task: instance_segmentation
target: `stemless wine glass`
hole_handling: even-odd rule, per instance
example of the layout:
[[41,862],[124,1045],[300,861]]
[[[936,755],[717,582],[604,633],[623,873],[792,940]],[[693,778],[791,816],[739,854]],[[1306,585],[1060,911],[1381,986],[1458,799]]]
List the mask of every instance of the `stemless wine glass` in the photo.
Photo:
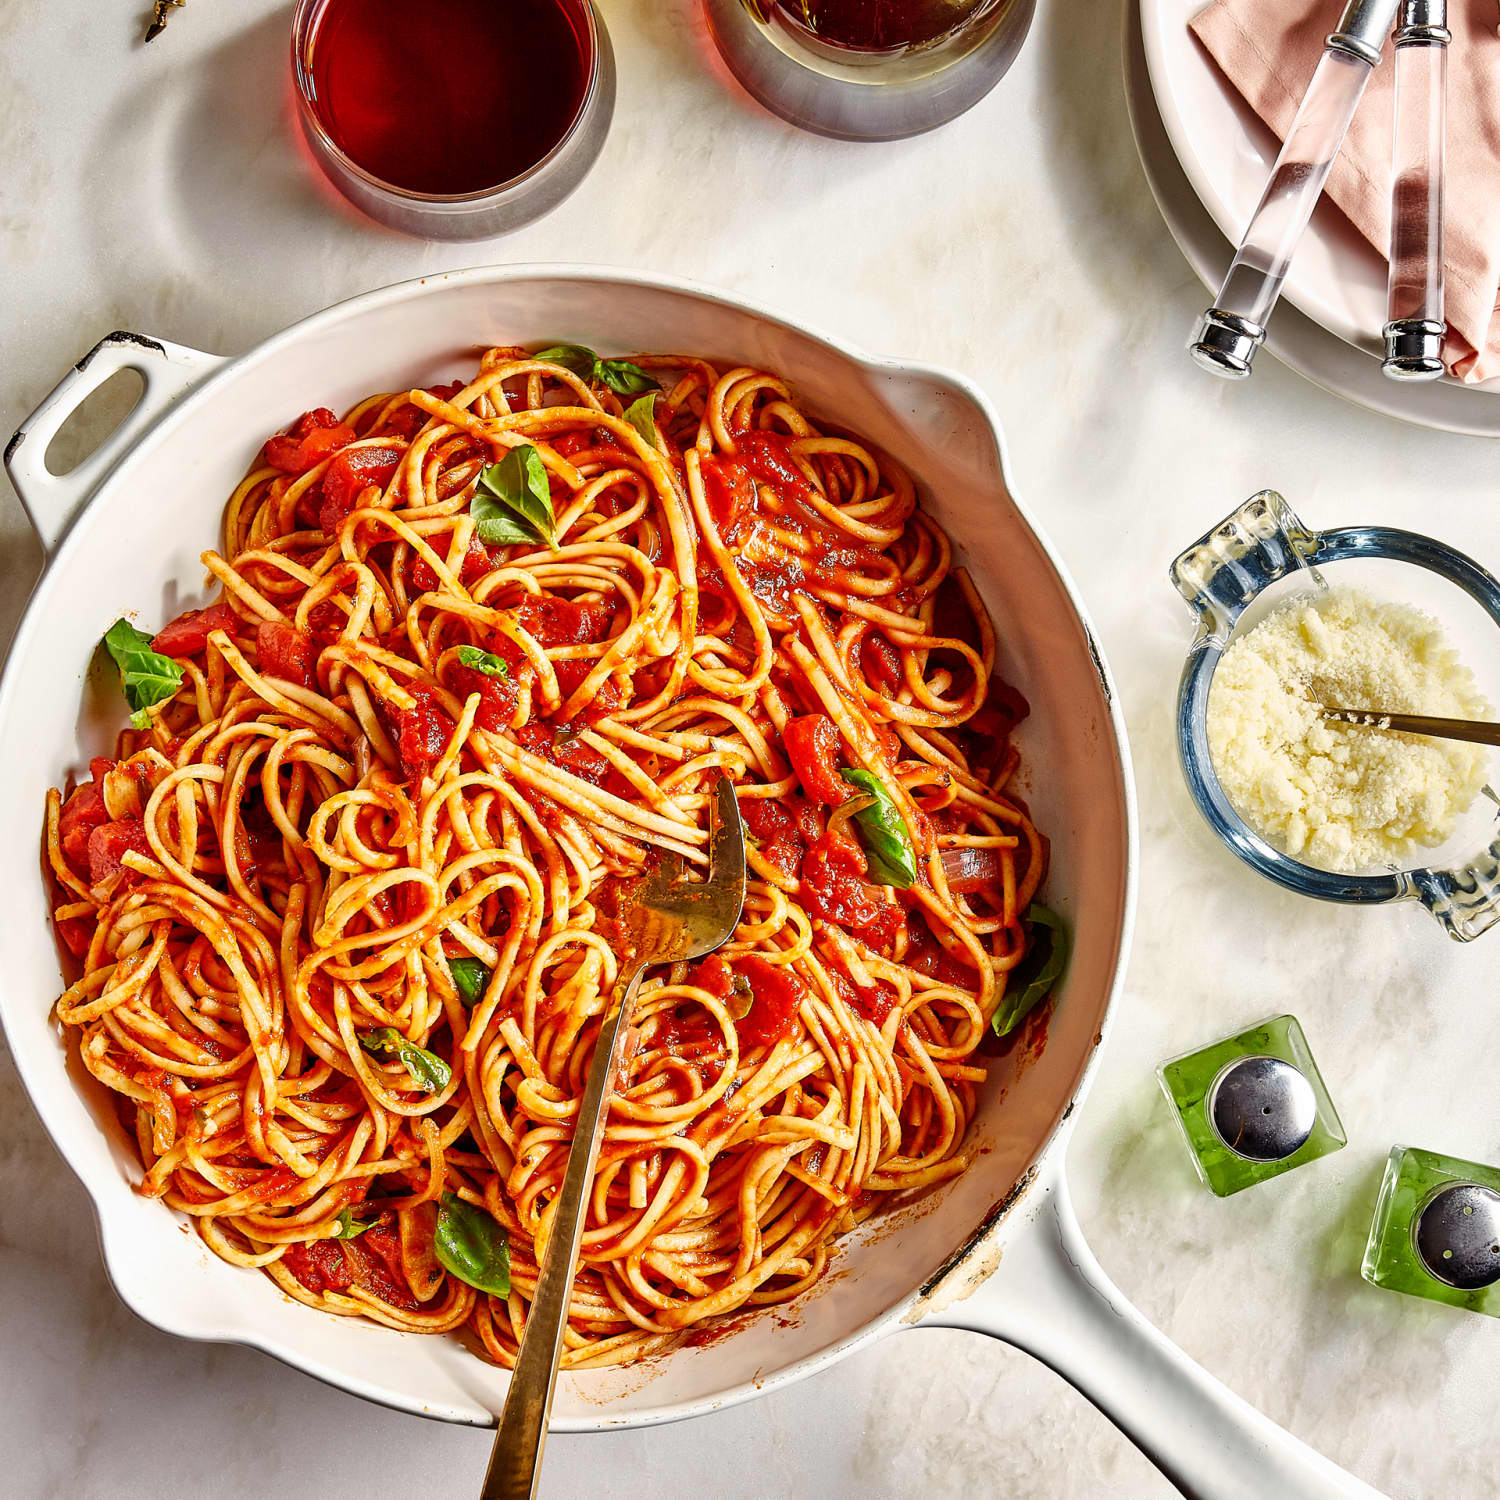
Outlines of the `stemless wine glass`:
[[[582,182],[599,154],[612,119],[616,88],[615,61],[607,30],[591,0],[555,0],[576,35],[584,77],[579,104],[555,145],[530,167],[507,180],[462,193],[421,192],[382,179],[350,156],[336,138],[319,97],[315,62],[322,24],[330,8],[330,0],[298,0],[292,22],[291,55],[303,132],[314,157],[334,187],[373,219],[407,233],[431,239],[458,240],[491,237],[519,228],[555,208]],[[432,149],[441,150],[444,142],[434,141]]]
[[994,87],[1018,54],[1031,25],[1036,0],[895,0],[879,13],[864,0],[705,0],[705,11],[715,42],[734,76],[763,105],[802,129],[847,140],[888,140],[918,134],[940,126],[970,108]]

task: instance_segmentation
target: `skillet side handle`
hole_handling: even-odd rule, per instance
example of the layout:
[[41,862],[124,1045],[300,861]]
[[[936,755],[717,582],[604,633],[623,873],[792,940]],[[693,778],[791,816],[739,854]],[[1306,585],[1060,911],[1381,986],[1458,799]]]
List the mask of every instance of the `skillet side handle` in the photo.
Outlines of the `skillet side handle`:
[[[109,335],[84,356],[23,423],[10,440],[4,455],[5,469],[47,554],[53,553],[92,492],[122,456],[179,397],[226,361],[220,356],[121,330]],[[53,438],[82,402],[118,371],[131,368],[141,376],[145,387],[134,408],[81,464],[65,475],[53,475],[46,467],[45,456]]]
[[[917,1326],[963,1329],[990,1335],[1030,1353],[1068,1381],[1118,1426],[1185,1496],[1207,1500],[1386,1500],[1379,1492],[1292,1437],[1202,1369],[1145,1320],[1110,1281],[1083,1239],[1061,1170],[1053,1168],[1015,1210],[1024,1220],[1013,1225],[998,1270],[970,1296],[927,1312]],[[940,1304],[947,1287],[940,1282],[932,1297]],[[948,1278],[964,1276],[962,1264]]]

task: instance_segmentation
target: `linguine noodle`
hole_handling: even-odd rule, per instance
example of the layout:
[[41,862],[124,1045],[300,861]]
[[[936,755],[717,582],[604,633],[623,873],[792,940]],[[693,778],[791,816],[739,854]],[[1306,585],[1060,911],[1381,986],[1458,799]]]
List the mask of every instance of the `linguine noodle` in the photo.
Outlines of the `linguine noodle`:
[[[1018,761],[1008,735],[1026,704],[995,678],[996,637],[977,595],[901,469],[867,444],[817,428],[775,374],[684,357],[638,357],[636,371],[662,383],[654,409],[549,359],[498,347],[466,385],[369,397],[342,418],[320,410],[276,437],[227,503],[223,550],[203,555],[223,601],[170,624],[153,643],[183,674],[79,788],[48,794],[46,844],[59,930],[79,973],[57,1006],[89,1072],[114,1093],[145,1170],[140,1189],[188,1217],[209,1248],[234,1265],[261,1268],[298,1302],[412,1332],[466,1331],[494,1362],[513,1364],[598,1031],[621,966],[614,937],[623,884],[665,853],[702,867],[713,783],[732,777],[746,826],[751,880],[741,924],[725,948],[702,963],[652,970],[640,990],[587,1211],[563,1365],[622,1362],[665,1348],[708,1318],[798,1296],[823,1274],[836,1238],[895,1198],[961,1173],[989,1026],[1031,941],[1023,918],[1046,868],[1045,844],[1007,787]],[[551,535],[485,542],[475,487],[498,460],[522,474],[529,450],[556,521]],[[439,1216],[466,1205],[509,1246],[509,1292],[456,1273],[440,1252]],[[907,838],[916,876],[904,889],[876,880],[866,819],[877,802],[842,771],[871,773]]]

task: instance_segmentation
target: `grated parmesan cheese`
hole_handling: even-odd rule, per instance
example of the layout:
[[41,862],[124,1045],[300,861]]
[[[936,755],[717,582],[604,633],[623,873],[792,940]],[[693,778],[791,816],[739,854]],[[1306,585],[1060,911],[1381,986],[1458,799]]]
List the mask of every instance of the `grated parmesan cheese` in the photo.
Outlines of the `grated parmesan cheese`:
[[1405,860],[1446,840],[1487,780],[1488,752],[1483,746],[1329,723],[1321,718],[1315,699],[1340,707],[1487,719],[1492,711],[1433,618],[1408,605],[1379,602],[1356,590],[1333,590],[1314,599],[1300,599],[1274,612],[1226,649],[1210,685],[1207,726],[1210,753],[1223,789],[1240,816],[1264,838],[1295,859],[1341,873]]

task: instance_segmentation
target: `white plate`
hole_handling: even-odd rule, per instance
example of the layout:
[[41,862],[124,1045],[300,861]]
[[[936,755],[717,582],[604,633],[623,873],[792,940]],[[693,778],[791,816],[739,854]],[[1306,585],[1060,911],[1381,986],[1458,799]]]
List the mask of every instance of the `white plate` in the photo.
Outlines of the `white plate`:
[[[1228,82],[1187,26],[1207,0],[1138,0],[1145,62],[1163,129],[1189,185],[1224,238],[1236,245],[1270,177],[1281,144]],[[1383,352],[1381,331],[1386,317],[1387,263],[1327,197],[1319,205],[1298,250],[1282,296],[1325,329],[1377,360]],[[1500,394],[1500,378],[1471,387],[1446,377],[1440,384],[1487,395]]]
[[[1281,305],[1274,314],[1265,348],[1284,364],[1331,393],[1372,410],[1417,425],[1471,435],[1500,437],[1500,402],[1493,400],[1493,382],[1478,388],[1447,379],[1429,384],[1401,384],[1384,378],[1375,359],[1338,338],[1293,306]],[[1125,21],[1125,85],[1134,136],[1149,185],[1169,229],[1187,261],[1209,290],[1216,290],[1233,254],[1233,245],[1203,204],[1176,153],[1153,89],[1143,37],[1146,10],[1179,0],[1130,0]]]

